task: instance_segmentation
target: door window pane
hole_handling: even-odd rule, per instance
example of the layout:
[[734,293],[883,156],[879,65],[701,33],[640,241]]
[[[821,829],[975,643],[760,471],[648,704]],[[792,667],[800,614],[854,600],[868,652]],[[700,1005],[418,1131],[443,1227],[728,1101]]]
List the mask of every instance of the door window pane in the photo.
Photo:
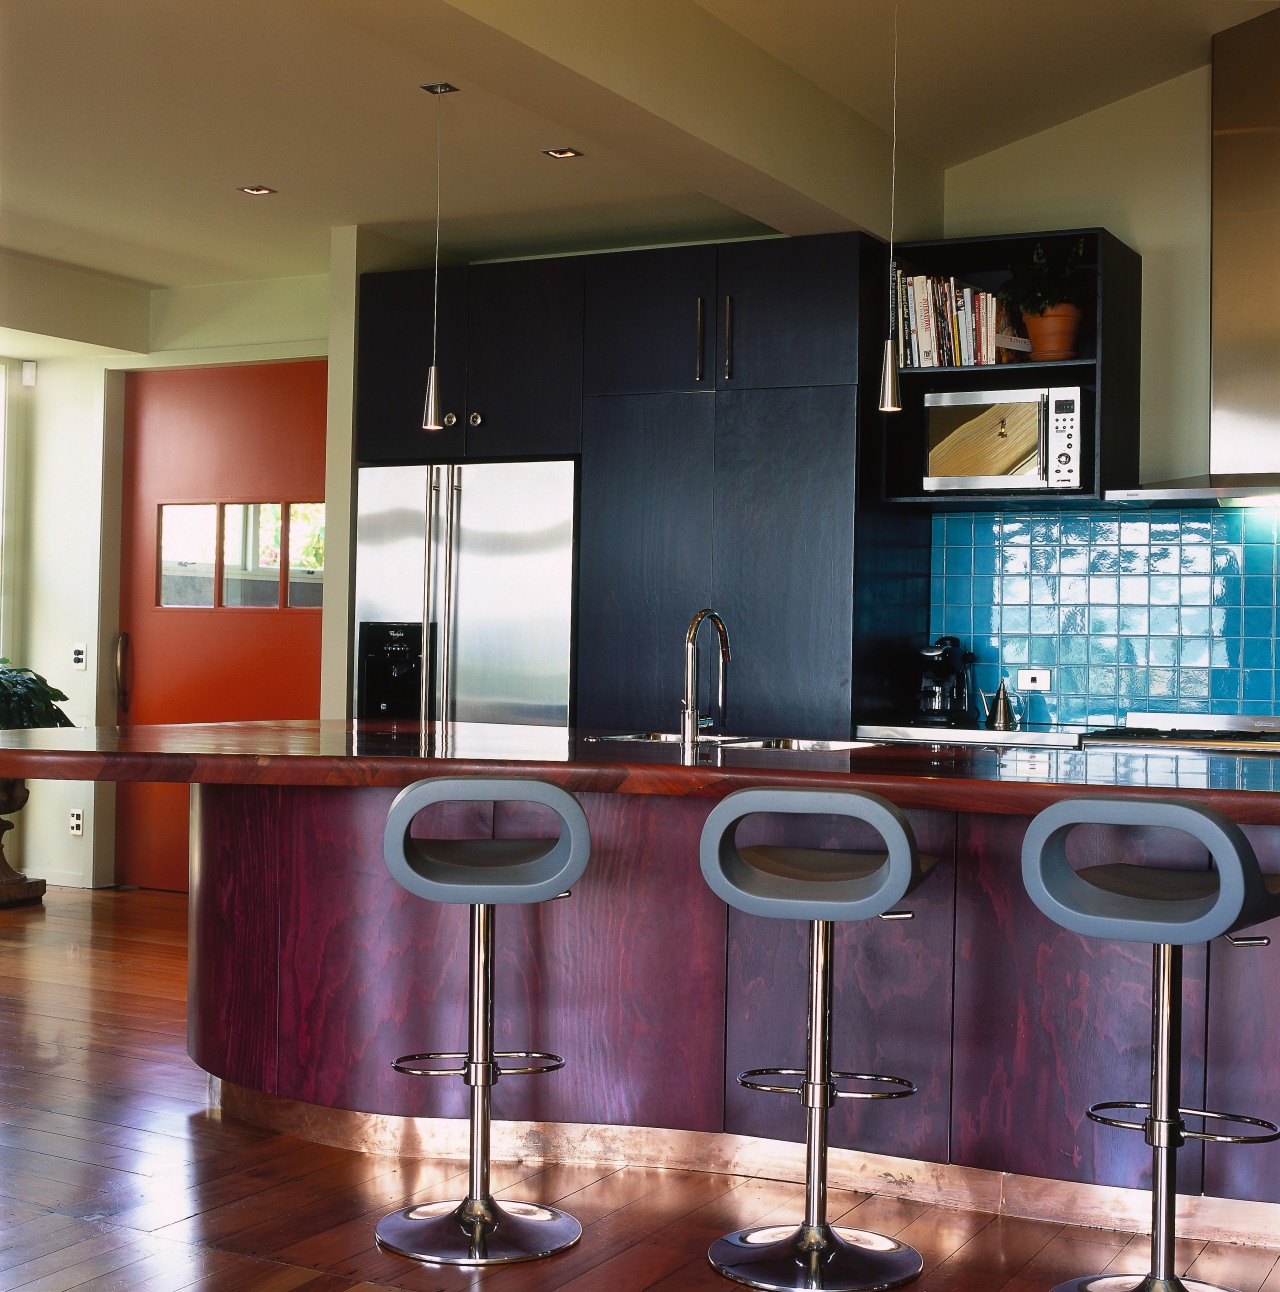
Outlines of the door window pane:
[[325,507],[323,503],[291,503],[289,509],[289,571],[288,604],[292,607],[319,607],[322,603],[323,591],[325,529]]
[[224,509],[223,542],[223,574],[222,605],[229,607],[279,607],[279,556],[281,507],[279,503],[254,503],[250,504],[227,504]]
[[217,530],[217,507],[213,504],[171,504],[160,507],[160,574],[159,605],[164,606],[186,606],[213,607],[214,565]]

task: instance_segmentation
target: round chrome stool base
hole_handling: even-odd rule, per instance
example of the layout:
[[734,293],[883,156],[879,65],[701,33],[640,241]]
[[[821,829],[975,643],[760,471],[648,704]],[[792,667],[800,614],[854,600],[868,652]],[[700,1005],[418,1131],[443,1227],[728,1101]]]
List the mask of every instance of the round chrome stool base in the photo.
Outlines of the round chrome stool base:
[[909,1246],[891,1238],[861,1230],[824,1225],[816,1228],[784,1226],[743,1229],[715,1241],[708,1251],[708,1260],[720,1273],[742,1284],[775,1292],[818,1289],[822,1292],[868,1292],[895,1287],[918,1275],[924,1266],[920,1254]]
[[534,1203],[469,1199],[431,1203],[407,1208],[383,1217],[375,1229],[379,1248],[423,1263],[468,1266],[499,1265],[539,1259],[573,1246],[581,1236],[581,1226],[575,1218],[555,1208]]
[[1144,1275],[1132,1274],[1099,1274],[1071,1280],[1058,1285],[1052,1292],[1235,1292],[1232,1289],[1198,1280],[1180,1278],[1176,1276],[1169,1278],[1158,1278],[1148,1272]]

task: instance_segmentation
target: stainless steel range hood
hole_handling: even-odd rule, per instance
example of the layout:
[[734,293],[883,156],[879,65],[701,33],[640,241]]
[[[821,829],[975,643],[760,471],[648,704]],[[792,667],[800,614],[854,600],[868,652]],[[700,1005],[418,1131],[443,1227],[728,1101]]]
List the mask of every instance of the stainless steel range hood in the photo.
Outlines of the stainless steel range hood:
[[1280,504],[1280,265],[1280,79],[1274,72],[1280,60],[1280,8],[1217,34],[1213,41],[1212,170],[1211,413],[1209,435],[1209,476],[1106,492],[1107,501],[1241,504],[1250,499]]

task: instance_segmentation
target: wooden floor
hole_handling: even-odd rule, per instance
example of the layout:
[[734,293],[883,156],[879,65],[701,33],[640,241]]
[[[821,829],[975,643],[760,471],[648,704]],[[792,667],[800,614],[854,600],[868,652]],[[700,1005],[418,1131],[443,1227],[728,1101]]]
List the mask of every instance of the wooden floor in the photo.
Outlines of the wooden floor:
[[[140,1289],[458,1289],[483,1285],[487,1292],[724,1289],[735,1286],[711,1271],[704,1254],[714,1237],[746,1223],[786,1223],[800,1215],[801,1187],[747,1178],[654,1169],[497,1167],[494,1188],[518,1197],[558,1202],[580,1219],[585,1231],[577,1248],[543,1262],[477,1273],[419,1266],[378,1252],[372,1238],[377,1217],[406,1201],[455,1196],[466,1173],[449,1164],[360,1155],[238,1125],[206,1110],[206,1079],[185,1054],[185,899],[175,895],[51,890],[42,906],[0,912],[0,1289]],[[944,1209],[878,1197],[835,1192],[830,1216],[907,1240],[923,1252],[926,1273],[912,1287],[933,1292],[1040,1292],[1073,1275],[1146,1270],[1146,1238]],[[1186,1243],[1179,1252],[1182,1271],[1247,1292],[1280,1292],[1280,1250]]]

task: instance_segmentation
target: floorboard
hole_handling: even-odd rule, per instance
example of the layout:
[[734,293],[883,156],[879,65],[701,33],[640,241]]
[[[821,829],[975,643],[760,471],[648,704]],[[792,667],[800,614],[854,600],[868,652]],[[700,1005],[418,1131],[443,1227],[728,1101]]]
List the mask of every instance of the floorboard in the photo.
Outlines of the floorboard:
[[[467,1180],[462,1164],[358,1154],[244,1126],[206,1108],[206,1078],[185,1053],[186,903],[180,894],[53,889],[39,906],[0,911],[0,1291],[49,1292],[465,1292],[713,1292],[735,1286],[710,1269],[705,1250],[716,1237],[745,1225],[793,1223],[803,1212],[803,1188],[793,1183],[672,1169],[494,1164],[494,1194],[557,1204],[578,1217],[585,1231],[578,1246],[549,1260],[479,1272],[423,1266],[378,1251],[372,1237],[377,1217],[399,1206],[459,1196]],[[841,1225],[892,1235],[916,1246],[925,1261],[919,1292],[1044,1292],[1073,1275],[1146,1270],[1146,1237],[956,1210],[895,1198],[831,1190],[828,1215]],[[1188,1242],[1177,1245],[1178,1270],[1247,1292],[1280,1292],[1280,1245],[1273,1249]]]

